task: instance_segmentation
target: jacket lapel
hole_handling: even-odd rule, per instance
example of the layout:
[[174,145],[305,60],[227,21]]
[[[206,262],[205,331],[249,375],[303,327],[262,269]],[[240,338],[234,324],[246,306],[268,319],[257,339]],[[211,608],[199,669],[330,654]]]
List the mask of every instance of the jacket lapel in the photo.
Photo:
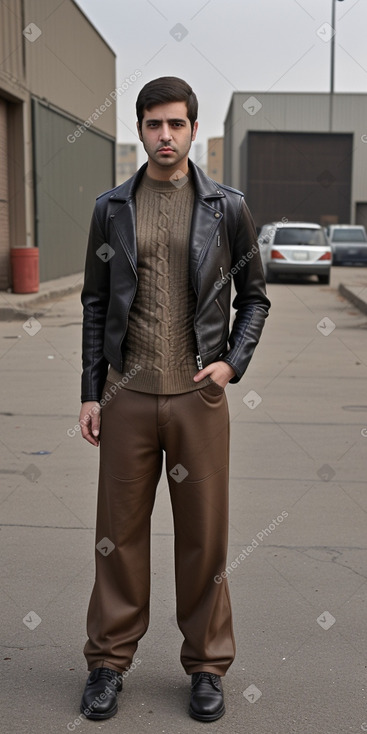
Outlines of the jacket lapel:
[[196,194],[190,234],[190,271],[192,282],[197,293],[198,291],[198,271],[223,218],[223,213],[214,205],[217,201],[225,197],[225,195],[212,180],[207,177],[196,165],[189,161],[190,168],[192,172]]
[[198,198],[195,202],[192,219],[189,250],[190,254],[190,271],[192,282],[197,293],[198,288],[197,275],[204,258],[217,231],[223,215],[206,201]]
[[135,273],[137,272],[137,254],[136,231],[136,208],[134,199],[130,198],[125,203],[121,204],[115,212],[110,215],[110,221],[116,232],[119,240],[126,254]]
[[108,215],[112,225],[135,273],[137,273],[137,253],[136,230],[136,214],[135,193],[140,181],[147,166],[146,162],[137,172],[134,176],[115,189],[109,198],[109,202]]

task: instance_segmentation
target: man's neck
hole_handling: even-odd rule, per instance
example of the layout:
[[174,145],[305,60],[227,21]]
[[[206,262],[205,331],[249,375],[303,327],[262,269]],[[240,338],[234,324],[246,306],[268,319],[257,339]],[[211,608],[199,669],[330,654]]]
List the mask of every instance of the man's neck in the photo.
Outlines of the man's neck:
[[175,177],[175,173],[179,179],[182,175],[187,175],[189,169],[188,162],[188,158],[180,161],[178,165],[169,166],[167,168],[159,166],[153,161],[150,159],[148,159],[148,165],[146,171],[149,177],[156,180],[163,181],[168,181]]

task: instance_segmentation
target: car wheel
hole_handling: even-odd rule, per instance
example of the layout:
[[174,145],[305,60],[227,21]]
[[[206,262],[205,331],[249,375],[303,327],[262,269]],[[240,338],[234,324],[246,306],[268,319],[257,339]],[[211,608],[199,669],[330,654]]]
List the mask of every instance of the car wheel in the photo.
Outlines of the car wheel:
[[318,275],[318,279],[320,284],[330,285],[330,272],[329,270],[328,274]]

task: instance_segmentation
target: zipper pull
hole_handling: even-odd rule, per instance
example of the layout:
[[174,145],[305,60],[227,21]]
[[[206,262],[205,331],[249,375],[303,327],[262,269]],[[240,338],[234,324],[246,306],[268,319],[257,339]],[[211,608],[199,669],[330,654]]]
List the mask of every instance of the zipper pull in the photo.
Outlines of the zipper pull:
[[221,243],[221,238],[219,233],[217,236],[217,246],[220,247]]
[[199,370],[202,370],[203,368],[202,360],[200,355],[196,355],[196,360],[197,366]]
[[222,267],[218,268],[220,269],[221,280],[222,282],[226,282],[226,278],[225,278],[223,273],[223,269]]

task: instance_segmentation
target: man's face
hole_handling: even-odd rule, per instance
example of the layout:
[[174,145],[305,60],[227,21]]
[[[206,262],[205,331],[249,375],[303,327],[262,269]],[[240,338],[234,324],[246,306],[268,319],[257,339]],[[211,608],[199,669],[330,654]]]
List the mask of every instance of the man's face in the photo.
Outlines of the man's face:
[[187,160],[192,141],[195,140],[198,122],[195,122],[192,131],[190,122],[187,116],[187,110],[185,102],[174,102],[157,105],[144,112],[141,129],[138,128],[139,137],[148,156],[148,163],[152,171],[165,170],[172,173],[178,169],[187,168]]

